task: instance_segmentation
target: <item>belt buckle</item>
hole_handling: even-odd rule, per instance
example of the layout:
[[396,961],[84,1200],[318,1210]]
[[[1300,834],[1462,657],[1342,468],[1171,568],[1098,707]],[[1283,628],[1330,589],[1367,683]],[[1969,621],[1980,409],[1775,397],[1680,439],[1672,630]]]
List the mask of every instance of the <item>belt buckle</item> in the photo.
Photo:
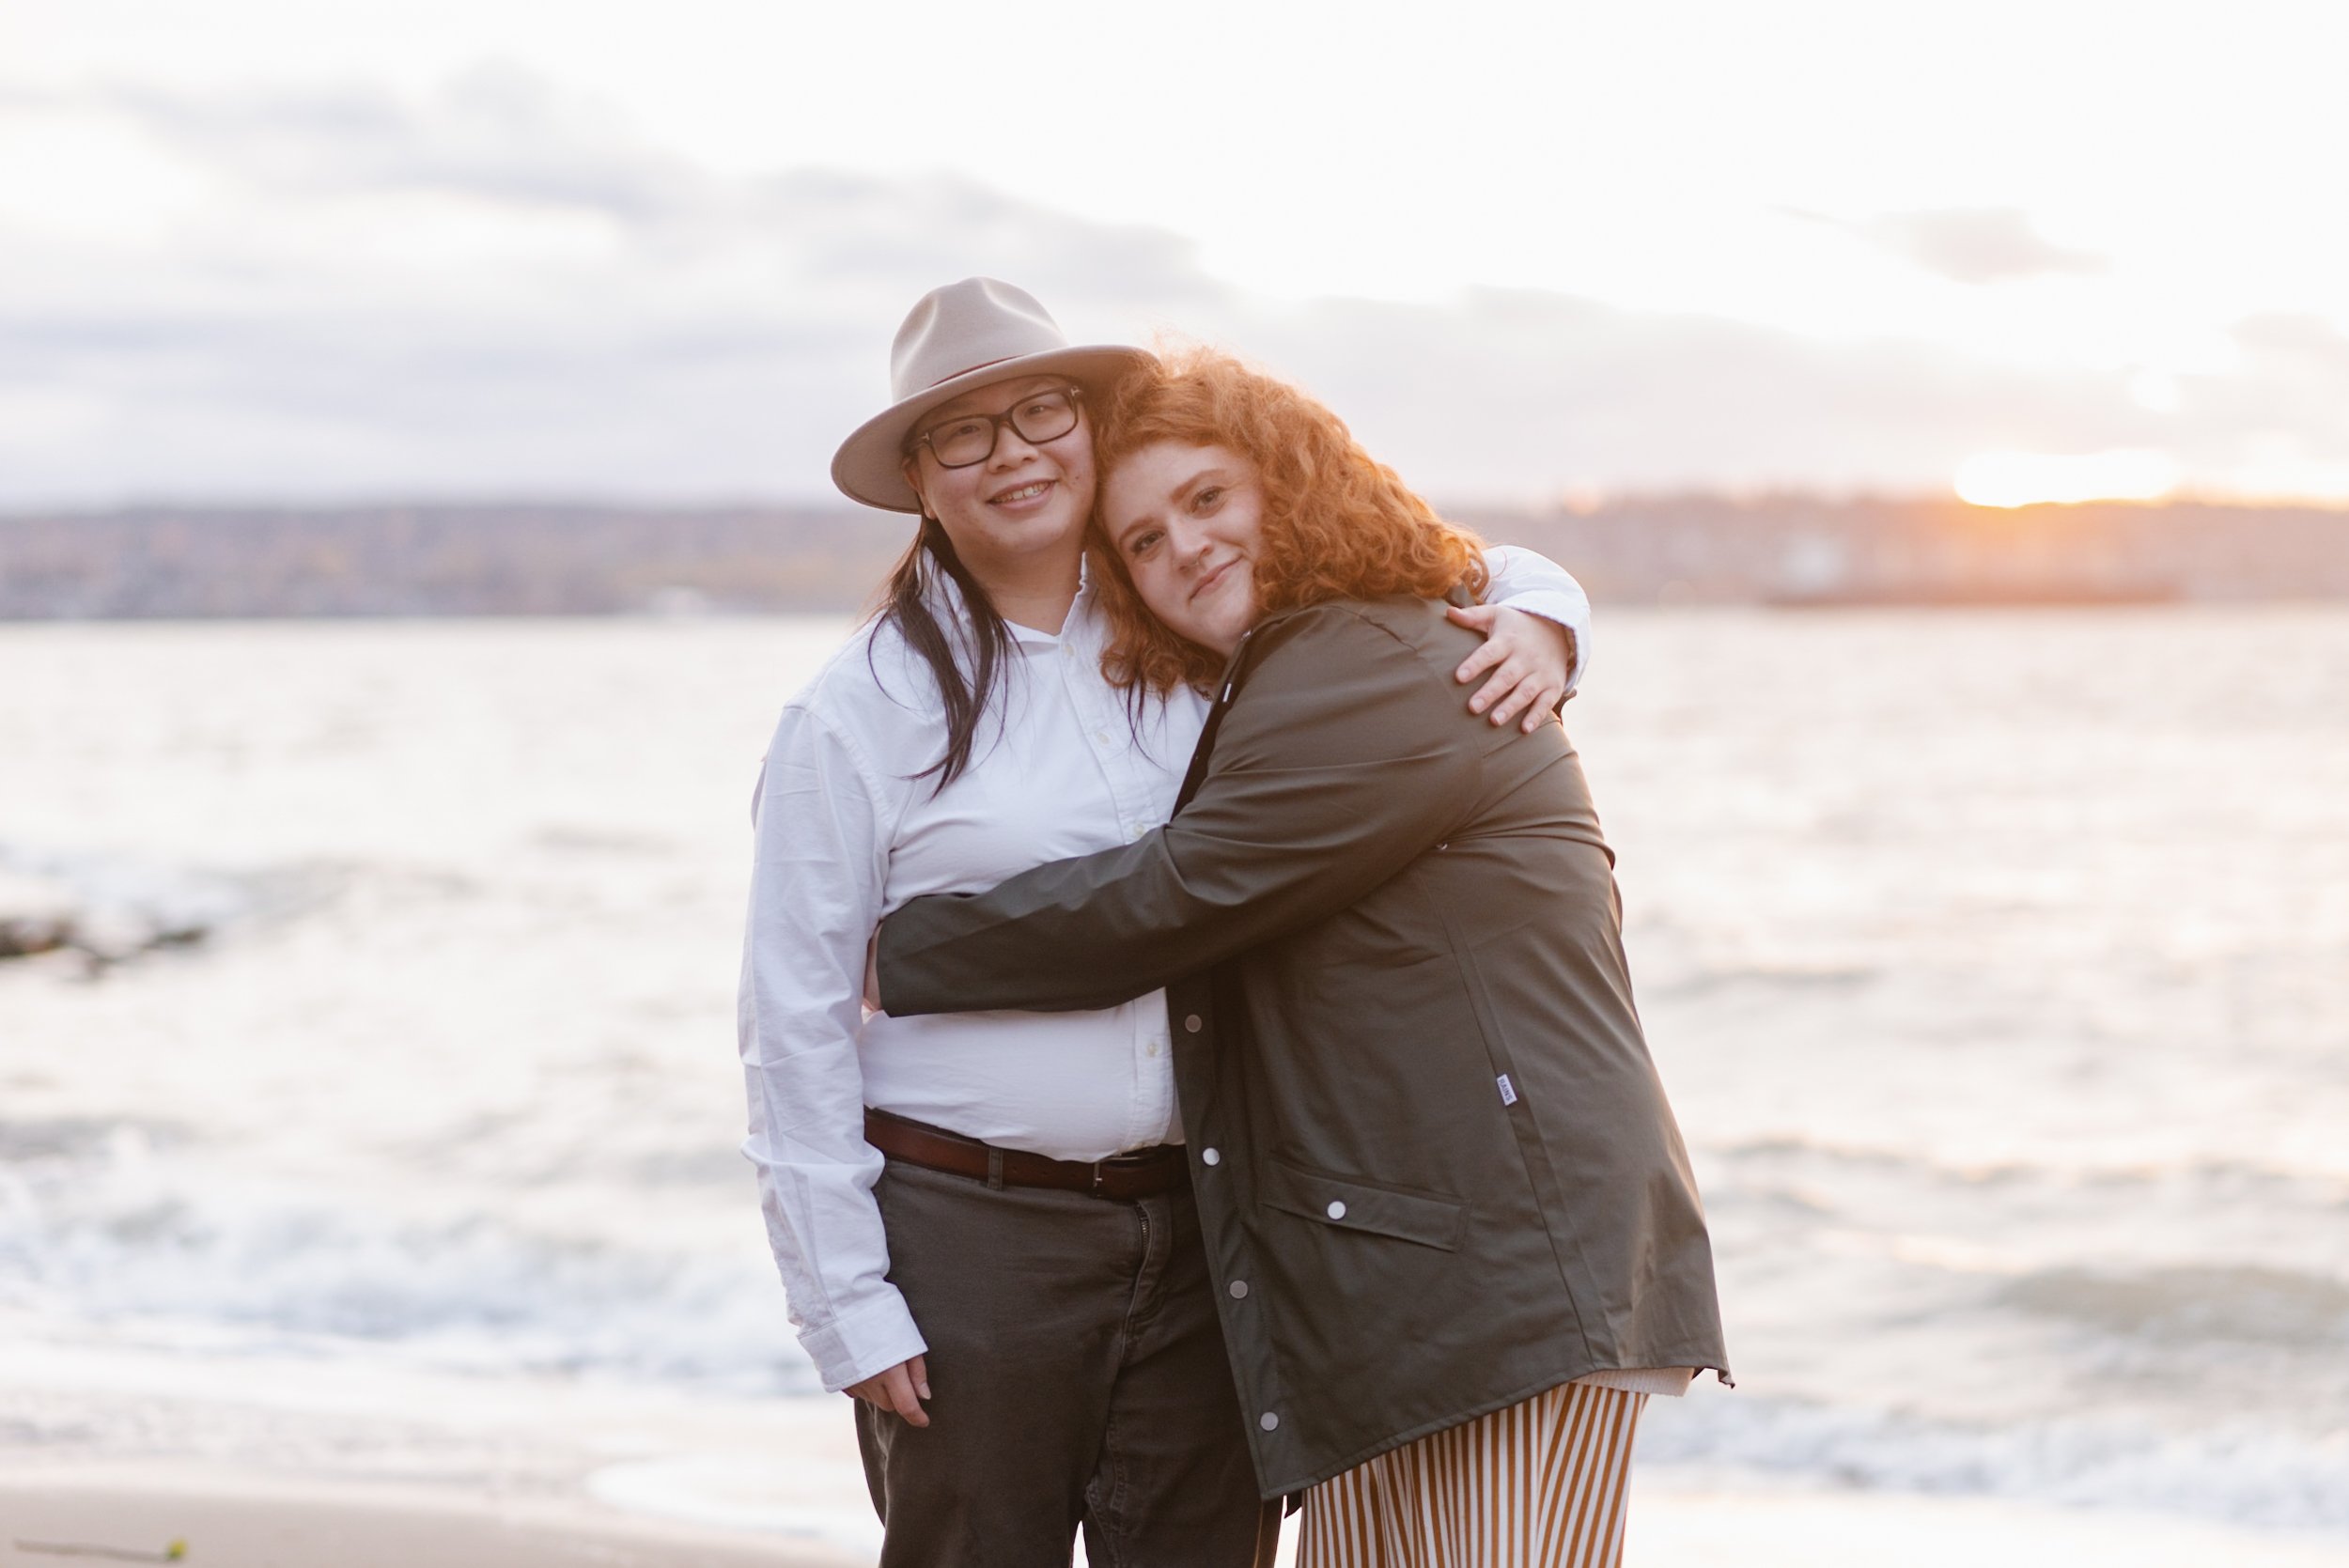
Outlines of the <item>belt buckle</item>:
[[1106,1169],[1110,1161],[1097,1160],[1091,1164],[1091,1182],[1088,1195],[1097,1198],[1106,1197]]

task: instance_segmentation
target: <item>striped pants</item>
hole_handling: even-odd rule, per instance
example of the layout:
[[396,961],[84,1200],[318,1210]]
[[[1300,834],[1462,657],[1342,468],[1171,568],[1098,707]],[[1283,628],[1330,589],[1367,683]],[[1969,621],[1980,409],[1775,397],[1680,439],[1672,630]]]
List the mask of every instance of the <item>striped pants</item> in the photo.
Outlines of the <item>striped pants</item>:
[[1463,1425],[1429,1435],[1314,1487],[1306,1495],[1295,1568],[1615,1568],[1621,1560],[1631,1442],[1648,1395],[1584,1384],[1566,1384]]

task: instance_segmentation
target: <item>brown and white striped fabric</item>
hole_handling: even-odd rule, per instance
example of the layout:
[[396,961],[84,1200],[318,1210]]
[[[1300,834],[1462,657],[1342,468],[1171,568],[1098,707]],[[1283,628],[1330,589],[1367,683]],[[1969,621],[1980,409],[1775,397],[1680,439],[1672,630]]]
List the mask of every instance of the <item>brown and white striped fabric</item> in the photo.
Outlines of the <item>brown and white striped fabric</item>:
[[1307,1492],[1295,1568],[1614,1568],[1621,1560],[1630,1453],[1636,1426],[1648,1394],[1576,1382],[1384,1453]]

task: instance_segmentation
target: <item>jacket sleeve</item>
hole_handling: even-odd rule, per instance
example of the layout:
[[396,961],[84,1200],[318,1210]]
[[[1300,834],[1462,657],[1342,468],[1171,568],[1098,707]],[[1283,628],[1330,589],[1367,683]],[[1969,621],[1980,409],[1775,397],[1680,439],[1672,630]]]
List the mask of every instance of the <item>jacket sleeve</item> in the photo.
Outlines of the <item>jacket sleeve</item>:
[[1508,741],[1455,702],[1448,669],[1439,672],[1411,645],[1344,603],[1307,610],[1258,631],[1252,670],[1224,713],[1207,770],[1195,795],[1168,825],[1128,846],[1036,868],[979,895],[940,895],[911,900],[881,924],[878,962],[882,1009],[894,1015],[1007,1008],[1055,1011],[1108,1007],[1346,907],[1437,844],[1470,809],[1482,751]]
[[756,1170],[763,1216],[793,1322],[827,1389],[839,1390],[926,1349],[900,1293],[886,1280],[889,1259],[880,1213],[871,1192],[884,1161],[863,1138],[863,1094],[858,1047],[866,940],[880,911],[886,860],[884,791],[848,740],[803,708],[791,707],[778,724],[754,802],[754,855],[738,1011],[738,1036],[750,1111],[743,1152]]
[[1571,574],[1544,555],[1524,547],[1495,545],[1486,547],[1483,554],[1490,576],[1485,601],[1527,612],[1567,628],[1573,638],[1573,664],[1568,674],[1566,695],[1574,695],[1590,665],[1593,644],[1592,608],[1586,593]]

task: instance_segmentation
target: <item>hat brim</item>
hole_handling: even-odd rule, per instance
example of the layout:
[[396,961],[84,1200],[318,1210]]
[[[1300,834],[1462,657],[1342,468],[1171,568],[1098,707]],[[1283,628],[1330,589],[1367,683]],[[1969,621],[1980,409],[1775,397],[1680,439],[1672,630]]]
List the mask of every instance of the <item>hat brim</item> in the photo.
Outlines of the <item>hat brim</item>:
[[916,423],[929,411],[970,391],[1000,381],[1055,372],[1064,373],[1089,392],[1099,392],[1131,368],[1155,362],[1146,350],[1126,346],[1096,345],[1072,347],[1003,360],[967,371],[896,404],[859,427],[839,447],[830,468],[834,484],[849,498],[892,512],[919,513],[921,500],[903,475],[904,443]]

